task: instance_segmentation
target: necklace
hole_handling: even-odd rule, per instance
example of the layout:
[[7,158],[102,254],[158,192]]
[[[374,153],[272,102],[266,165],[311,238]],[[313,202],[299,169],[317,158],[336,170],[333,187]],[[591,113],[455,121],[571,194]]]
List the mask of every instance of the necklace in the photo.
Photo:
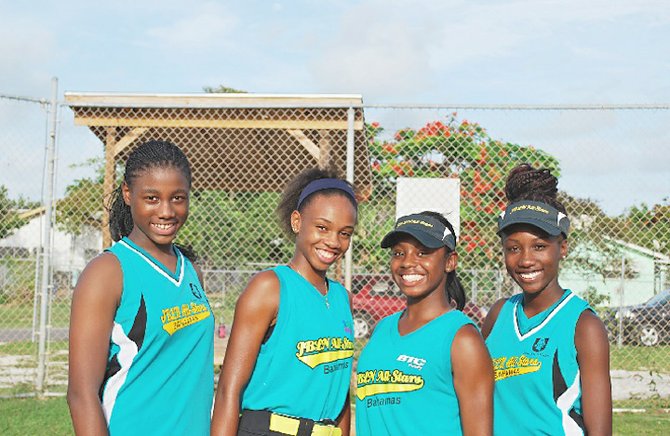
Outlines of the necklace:
[[329,284],[327,279],[324,279],[325,293],[323,293],[313,284],[298,270],[289,262],[287,265],[288,267],[302,277],[305,281],[311,285],[318,294],[322,296],[325,304],[326,308],[330,308],[328,297]]

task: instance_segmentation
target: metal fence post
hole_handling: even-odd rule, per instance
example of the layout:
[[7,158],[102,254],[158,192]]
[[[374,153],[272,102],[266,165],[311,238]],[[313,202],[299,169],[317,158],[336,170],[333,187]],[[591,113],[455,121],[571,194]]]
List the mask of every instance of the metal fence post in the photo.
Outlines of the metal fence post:
[[618,331],[617,346],[622,348],[623,342],[623,320],[624,316],[623,309],[624,289],[625,275],[625,257],[622,253],[621,264],[621,281],[619,293],[619,304],[618,315],[619,313],[618,322]]
[[58,80],[55,76],[51,81],[51,89],[52,93],[50,107],[51,125],[46,147],[46,161],[44,177],[45,187],[43,200],[45,208],[45,212],[42,245],[42,273],[40,303],[39,346],[36,388],[38,393],[43,392],[46,369],[46,326],[48,310],[48,297],[51,285],[51,279],[50,275],[51,269],[52,222],[54,197],[54,182],[55,150],[58,104]]
[[[346,178],[350,183],[354,184],[354,131],[355,111],[353,107],[347,109],[347,129],[346,162]],[[352,287],[353,241],[345,255],[344,283],[347,290],[352,291],[351,285]]]

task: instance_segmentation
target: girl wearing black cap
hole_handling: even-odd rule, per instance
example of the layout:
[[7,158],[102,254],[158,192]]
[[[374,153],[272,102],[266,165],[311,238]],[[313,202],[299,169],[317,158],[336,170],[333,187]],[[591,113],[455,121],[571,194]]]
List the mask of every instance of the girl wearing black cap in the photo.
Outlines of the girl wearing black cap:
[[558,180],[546,169],[536,169],[524,164],[513,169],[508,178],[505,190],[509,203],[499,219],[498,232],[501,237],[506,270],[523,292],[495,303],[481,328],[492,358],[495,372],[494,434],[537,434],[602,435],[611,434],[611,386],[609,374],[609,346],[605,327],[586,302],[571,291],[560,286],[558,282],[559,262],[567,255],[569,222],[565,209],[556,198]]
[[407,299],[407,309],[381,320],[359,358],[356,379],[356,432],[357,436],[402,435],[491,434],[493,382],[491,362],[483,340],[473,322],[459,310],[465,306],[465,295],[456,275],[457,255],[455,251],[456,241],[452,225],[441,215],[433,211],[401,217],[391,232],[384,237],[380,246],[391,249],[390,269],[393,278]]
[[233,325],[216,394],[212,423],[212,435],[348,435],[350,424],[349,386],[353,359],[353,323],[348,294],[342,285],[326,277],[326,271],[348,250],[357,220],[357,203],[352,186],[330,170],[310,169],[298,175],[287,185],[277,210],[281,225],[295,244],[294,254],[289,263],[255,274],[237,301]]

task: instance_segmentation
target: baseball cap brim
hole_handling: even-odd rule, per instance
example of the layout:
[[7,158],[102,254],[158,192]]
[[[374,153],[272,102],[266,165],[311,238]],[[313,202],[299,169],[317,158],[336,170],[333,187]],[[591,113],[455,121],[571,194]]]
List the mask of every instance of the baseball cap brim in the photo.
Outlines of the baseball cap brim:
[[507,221],[501,226],[499,227],[498,234],[505,233],[505,229],[507,229],[515,225],[530,225],[538,228],[546,233],[551,236],[558,236],[563,233],[559,228],[551,224],[544,221],[525,218],[526,219],[517,220],[511,219]]
[[566,215],[550,205],[542,202],[523,200],[509,205],[498,219],[498,234],[504,233],[510,226],[525,224],[538,228],[550,236],[558,236],[562,233],[567,237],[570,225],[568,217]]
[[436,238],[432,235],[419,229],[419,228],[407,226],[399,230],[394,230],[390,232],[381,240],[381,248],[388,248],[394,245],[399,236],[404,235],[408,235],[413,237],[426,247],[431,248],[439,248],[445,246],[444,242]]

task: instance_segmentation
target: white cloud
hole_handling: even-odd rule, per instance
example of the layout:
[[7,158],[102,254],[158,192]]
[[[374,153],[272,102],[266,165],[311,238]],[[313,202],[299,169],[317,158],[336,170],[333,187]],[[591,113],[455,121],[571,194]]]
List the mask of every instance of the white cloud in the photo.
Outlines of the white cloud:
[[177,56],[185,56],[183,61],[188,62],[188,56],[190,52],[211,52],[216,48],[237,46],[241,43],[235,40],[234,33],[238,25],[238,18],[232,14],[232,10],[217,2],[207,2],[195,5],[189,4],[189,8],[184,8],[183,15],[176,15],[175,21],[167,24],[149,28],[145,33],[149,38],[149,45],[159,48],[164,51],[173,53]]

